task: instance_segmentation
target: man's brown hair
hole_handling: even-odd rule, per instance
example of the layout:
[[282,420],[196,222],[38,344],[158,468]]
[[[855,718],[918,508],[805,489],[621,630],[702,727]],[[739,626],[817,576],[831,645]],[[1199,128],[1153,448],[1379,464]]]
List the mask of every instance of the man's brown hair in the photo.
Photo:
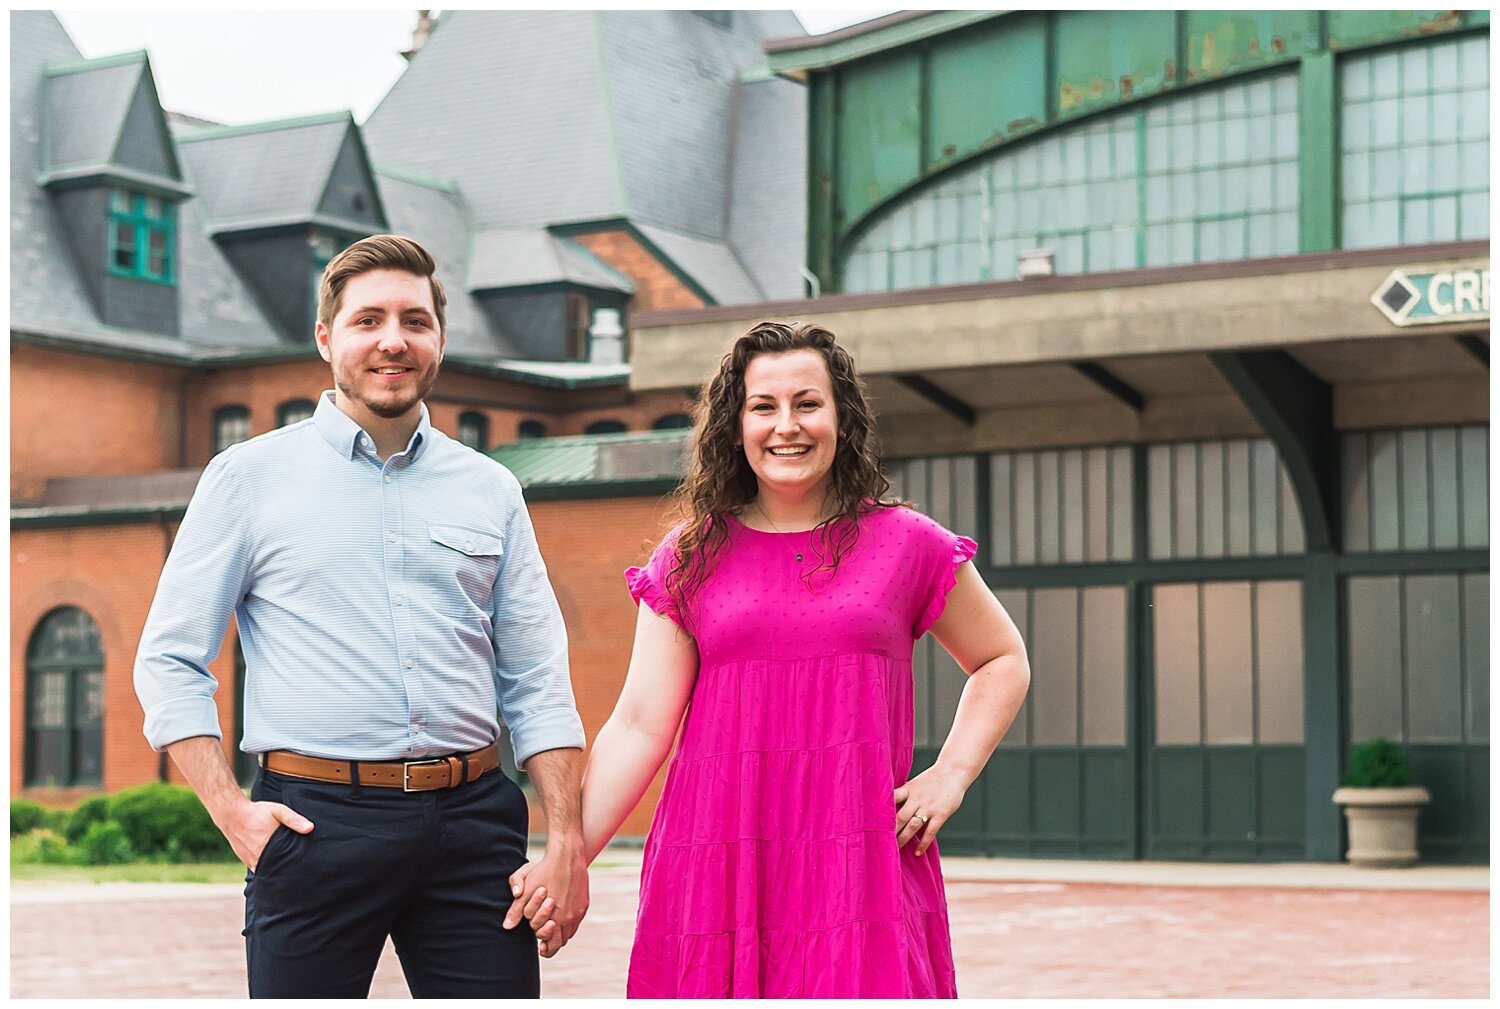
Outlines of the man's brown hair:
[[375,235],[357,241],[332,258],[322,273],[318,295],[317,321],[331,331],[334,319],[341,307],[344,288],[351,278],[376,270],[394,270],[406,272],[429,280],[437,328],[441,334],[446,328],[446,298],[443,287],[435,275],[435,261],[427,250],[413,239],[396,235]]

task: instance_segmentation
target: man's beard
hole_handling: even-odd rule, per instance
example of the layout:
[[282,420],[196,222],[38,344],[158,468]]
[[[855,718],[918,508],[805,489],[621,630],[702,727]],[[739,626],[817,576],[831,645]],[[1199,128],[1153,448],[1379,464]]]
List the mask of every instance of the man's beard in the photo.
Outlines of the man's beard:
[[434,386],[439,372],[440,362],[434,362],[432,366],[418,378],[416,387],[410,398],[372,400],[356,395],[351,383],[346,382],[342,375],[335,375],[335,384],[347,400],[360,403],[373,414],[384,419],[392,419],[404,415],[426,398]]

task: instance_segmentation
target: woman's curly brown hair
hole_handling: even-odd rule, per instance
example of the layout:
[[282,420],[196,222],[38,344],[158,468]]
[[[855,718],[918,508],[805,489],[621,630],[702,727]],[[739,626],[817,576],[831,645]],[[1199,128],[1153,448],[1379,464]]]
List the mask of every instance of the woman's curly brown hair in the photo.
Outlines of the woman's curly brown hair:
[[759,356],[811,349],[822,355],[831,381],[838,428],[837,444],[830,472],[829,517],[816,527],[813,544],[820,562],[804,579],[826,570],[829,577],[858,539],[858,516],[874,507],[892,507],[904,503],[887,499],[891,485],[881,470],[874,418],[852,358],[827,329],[812,323],[763,321],[750,329],[721,360],[717,374],[705,385],[693,410],[693,450],[686,477],[676,493],[683,521],[665,588],[686,620],[688,599],[708,575],[727,542],[726,517],[757,498],[758,481],[739,442],[745,399],[745,374],[750,361]]

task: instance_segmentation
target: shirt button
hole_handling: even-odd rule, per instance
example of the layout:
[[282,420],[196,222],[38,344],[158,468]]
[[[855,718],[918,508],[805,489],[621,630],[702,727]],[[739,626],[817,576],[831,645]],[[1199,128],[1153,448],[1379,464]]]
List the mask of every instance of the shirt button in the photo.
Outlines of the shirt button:
[[413,660],[407,659],[404,664],[406,669],[411,669],[415,666]]
[[470,540],[466,540],[464,546],[465,551],[471,551],[474,546],[473,542]]
[[392,482],[393,478],[391,475],[385,475],[384,482],[388,484]]
[[393,543],[397,542],[398,536],[394,533],[390,533],[388,536],[388,540]]
[[410,730],[413,734],[420,732],[420,724],[416,722],[412,722],[410,726]]
[[396,606],[404,606],[404,595],[397,595],[394,600]]

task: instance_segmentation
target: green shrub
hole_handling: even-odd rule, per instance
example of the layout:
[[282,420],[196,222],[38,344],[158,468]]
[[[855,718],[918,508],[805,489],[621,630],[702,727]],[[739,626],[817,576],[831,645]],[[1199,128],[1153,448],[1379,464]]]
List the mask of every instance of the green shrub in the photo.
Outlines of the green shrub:
[[74,864],[78,860],[75,851],[69,847],[63,838],[47,830],[40,829],[14,839],[11,848],[11,862],[50,864]]
[[130,863],[134,857],[131,846],[121,825],[113,820],[104,820],[91,823],[76,846],[78,862],[90,865],[114,865]]
[[1348,787],[1382,788],[1403,787],[1409,784],[1408,764],[1404,749],[1397,743],[1381,738],[1375,738],[1355,745],[1351,750],[1348,770],[1343,779],[1343,784]]
[[110,818],[110,797],[101,795],[86,799],[70,812],[62,829],[69,842],[76,845],[85,835],[92,825],[106,821]]
[[234,858],[232,850],[193,791],[189,787],[158,782],[126,789],[111,797],[109,806],[110,818],[119,823],[135,855],[158,858],[175,854],[180,861],[228,860]]
[[11,838],[27,834],[44,825],[46,809],[39,804],[28,799],[14,798],[10,801],[10,834]]

